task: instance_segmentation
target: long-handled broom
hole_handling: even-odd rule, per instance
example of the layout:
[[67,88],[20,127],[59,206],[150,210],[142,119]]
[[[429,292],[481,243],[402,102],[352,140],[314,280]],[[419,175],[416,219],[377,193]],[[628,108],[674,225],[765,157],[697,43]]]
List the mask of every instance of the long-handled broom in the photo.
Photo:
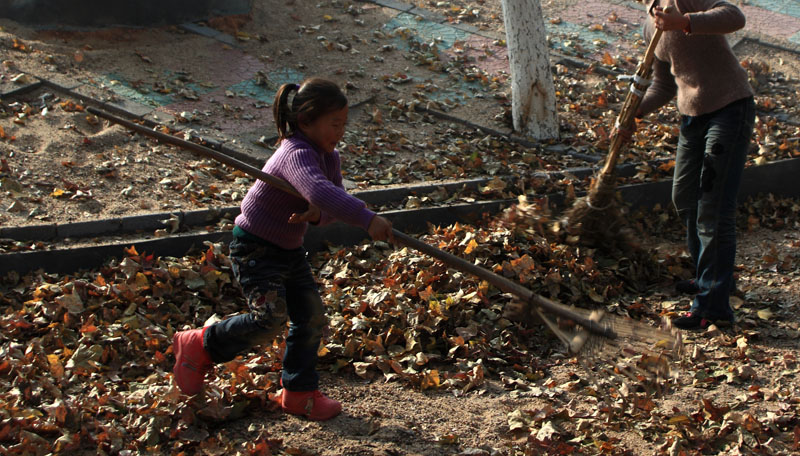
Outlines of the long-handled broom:
[[[593,179],[587,195],[576,200],[573,205],[565,214],[564,221],[568,233],[579,238],[579,241],[585,245],[602,246],[619,246],[624,249],[628,247],[626,237],[623,233],[624,223],[615,199],[616,181],[616,166],[621,150],[626,142],[619,130],[630,130],[644,94],[650,84],[650,79],[656,47],[663,31],[656,29],[647,48],[643,59],[638,65],[634,75],[623,79],[631,79],[631,85],[616,123],[609,150],[603,167]],[[667,7],[664,12],[669,12],[672,7]]]
[[[638,353],[647,353],[651,360],[655,352],[657,359],[677,353],[681,347],[679,335],[666,330],[655,328],[642,322],[597,311],[591,313],[566,306],[536,294],[517,283],[405,234],[393,228],[395,242],[408,246],[437,259],[451,267],[476,276],[488,282],[504,292],[515,295],[538,313],[556,335],[567,347],[571,353],[587,352],[596,349],[598,344],[586,343],[590,340],[603,341],[607,345]],[[134,131],[166,143],[190,150],[223,163],[298,197],[303,197],[288,182],[220,152],[129,121],[89,106],[88,112]],[[568,334],[546,316],[553,316],[572,322],[582,328],[576,335]]]

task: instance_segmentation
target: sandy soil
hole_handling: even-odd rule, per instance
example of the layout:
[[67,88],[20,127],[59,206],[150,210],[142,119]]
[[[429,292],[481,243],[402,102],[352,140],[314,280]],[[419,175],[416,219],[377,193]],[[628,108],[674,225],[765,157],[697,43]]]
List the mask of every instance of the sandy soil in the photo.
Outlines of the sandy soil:
[[[555,444],[530,445],[525,449],[547,419],[523,431],[510,430],[516,412],[552,414],[561,410],[567,416],[552,419],[562,436],[574,436],[572,454],[672,454],[668,449],[688,429],[677,426],[672,437],[657,422],[703,409],[703,399],[752,415],[764,423],[768,415],[787,410],[781,397],[797,397],[795,353],[800,345],[800,323],[792,316],[800,304],[798,284],[793,278],[800,274],[797,250],[800,240],[796,230],[757,229],[740,235],[738,285],[742,299],[735,299],[740,322],[735,330],[685,333],[685,359],[675,367],[677,377],[663,396],[652,396],[653,411],[625,412],[611,417],[597,413],[598,398],[587,389],[569,389],[570,382],[580,378],[591,383],[592,375],[562,356],[562,349],[549,333],[542,333],[530,348],[542,354],[539,366],[547,371],[547,378],[519,389],[510,387],[491,374],[478,388],[461,396],[457,391],[421,391],[378,379],[366,381],[358,376],[323,374],[323,387],[346,406],[342,416],[329,423],[314,423],[275,412],[259,413],[219,432],[229,437],[248,428],[249,436],[280,436],[284,445],[311,454],[412,455],[562,454]],[[629,295],[624,300],[640,300],[647,310],[681,311],[689,306],[689,299],[676,294],[670,284],[663,284],[646,295]],[[752,376],[707,383],[699,373],[719,369],[725,372],[747,371],[747,365],[754,369]],[[681,254],[683,243],[669,240],[660,244],[661,253]],[[794,444],[774,433],[776,447],[771,454],[784,454]],[[748,356],[741,356],[736,340],[748,340]],[[788,266],[774,269],[775,261],[763,252],[779,252],[776,257]],[[598,442],[613,442],[606,451],[595,447]],[[697,454],[683,440],[687,454]],[[603,393],[615,395],[613,388]]]
[[[64,415],[56,402],[43,404],[29,397],[30,389],[55,395],[56,387],[31,385],[18,373],[39,368],[48,379],[60,365],[37,351],[47,337],[49,320],[31,310],[55,293],[48,284],[70,280],[58,277],[29,277],[16,281],[0,293],[9,310],[2,320],[2,353],[10,363],[0,363],[0,372],[9,374],[1,392],[4,425],[0,425],[0,445],[16,454],[44,454],[52,446],[83,454],[147,453],[155,415],[170,420],[152,452],[180,454],[452,455],[580,454],[789,454],[798,451],[799,412],[797,355],[800,325],[797,318],[800,243],[796,221],[772,229],[742,222],[737,262],[739,324],[732,329],[686,334],[685,356],[665,394],[647,394],[637,382],[595,379],[565,353],[543,326],[517,327],[529,346],[514,345],[506,355],[513,359],[521,348],[528,351],[530,364],[504,370],[488,361],[484,380],[462,395],[461,388],[445,386],[423,390],[406,378],[358,375],[351,365],[336,371],[337,360],[345,357],[327,357],[321,366],[323,389],[346,406],[343,416],[321,424],[275,412],[264,394],[276,392],[275,372],[261,372],[257,389],[231,383],[231,366],[218,366],[210,397],[229,405],[248,400],[247,413],[242,418],[200,421],[190,416],[203,406],[178,395],[171,383],[169,340],[164,334],[211,314],[208,303],[218,298],[195,290],[172,290],[184,298],[179,320],[168,320],[148,330],[125,328],[129,342],[111,362],[126,363],[124,383],[104,375],[107,371],[69,373],[72,391],[88,404],[102,395],[89,389],[115,390],[108,404]],[[213,20],[210,25],[243,39],[238,48],[256,61],[303,62],[306,72],[325,73],[347,88],[352,101],[373,99],[355,112],[343,144],[346,177],[358,187],[527,172],[587,164],[553,152],[565,148],[596,154],[604,149],[601,127],[611,124],[620,100],[614,98],[614,83],[603,75],[581,73],[572,67],[556,67],[564,109],[562,142],[526,149],[501,138],[492,138],[463,125],[409,112],[416,86],[430,83],[435,72],[394,47],[392,37],[375,33],[393,12],[360,2],[356,15],[342,2],[283,1],[289,7],[275,10],[270,2],[257,2],[253,17]],[[43,90],[1,101],[4,116],[0,119],[0,226],[72,221],[238,203],[253,180],[191,155],[106,125],[83,112],[77,101]],[[28,70],[58,80],[61,77],[83,80],[117,69],[136,72],[143,88],[180,90],[182,82],[206,83],[212,68],[195,68],[196,50],[205,48],[207,39],[170,27],[157,30],[119,30],[88,33],[39,32],[3,20],[3,87],[15,87],[9,79]],[[795,155],[799,64],[796,55],[745,44],[737,48],[759,93],[759,129],[749,165]],[[460,117],[507,132],[507,80],[490,81],[482,88],[483,97],[452,107],[436,105]],[[635,307],[630,312],[650,318],[669,316],[688,308],[689,299],[672,291],[672,280],[662,280],[642,293],[617,285],[624,292],[616,301]],[[499,1],[416,1],[416,4],[494,33],[503,33]],[[676,139],[674,110],[666,110],[644,125],[626,161],[669,157]],[[664,211],[649,215],[653,224],[665,223],[646,243],[671,267],[667,279],[687,276],[678,223]],[[224,122],[251,122],[255,127],[265,118],[243,118],[241,111],[222,102],[187,125],[210,138]],[[91,310],[51,323],[69,328],[64,334],[91,347]],[[260,136],[272,136],[272,127],[255,136],[239,138],[238,146],[267,156],[272,148],[256,144]],[[469,368],[454,361],[431,365],[453,375],[464,374]],[[242,300],[222,298],[220,313],[233,313]],[[113,322],[125,309],[117,299],[106,303]],[[164,78],[158,68],[181,68],[181,79]],[[565,2],[543,2],[548,17]],[[607,107],[598,106],[598,91],[609,94]],[[347,296],[344,307],[360,305],[360,297]],[[325,291],[336,288],[336,278],[324,278]],[[143,352],[157,365],[138,366]],[[188,126],[165,115],[167,126]],[[138,313],[152,317],[160,303]],[[368,284],[373,271],[355,273]],[[117,441],[130,443],[131,453],[123,453]],[[99,330],[122,331],[112,323]],[[152,397],[140,393],[149,387],[157,392]],[[742,204],[742,216],[754,206]],[[92,96],[108,97],[100,88]],[[57,356],[69,358],[59,345]]]
[[[345,86],[353,103],[368,100],[353,112],[347,134],[341,144],[345,176],[355,189],[442,179],[458,179],[498,175],[521,178],[532,172],[593,164],[564,154],[565,150],[603,157],[607,136],[622,99],[614,78],[559,64],[553,68],[559,98],[562,136],[559,142],[528,147],[477,131],[469,126],[413,111],[413,106],[428,107],[504,133],[508,133],[508,79],[495,77],[477,85],[470,102],[436,102],[435,95],[471,72],[483,77],[473,60],[443,61],[444,67],[414,61],[419,51],[397,49],[398,37],[382,27],[397,12],[366,3],[349,6],[341,2],[290,2],[290,7],[274,12],[269,2],[257,2],[251,17],[213,19],[208,25],[240,38],[235,48],[195,35],[173,26],[150,30],[103,30],[88,32],[37,31],[5,20],[0,40],[9,45],[0,50],[4,91],[19,86],[10,80],[28,71],[57,82],[67,79],[90,83],[87,94],[101,100],[117,97],[103,88],[106,74],[124,73],[142,93],[186,93],[186,110],[173,115],[158,114],[167,127],[215,139],[220,127],[237,122],[257,129],[228,143],[264,161],[275,145],[262,140],[273,136],[269,103],[238,96],[219,100],[207,111],[192,110],[190,87],[210,87],[210,80],[225,81],[218,66],[201,66],[235,52],[240,60],[269,68],[285,64],[309,74],[323,73]],[[55,222],[60,223],[131,214],[238,204],[252,181],[232,170],[136,136],[86,115],[79,101],[42,89],[2,101],[0,145],[3,159],[0,195],[0,224],[13,226]],[[789,53],[745,42],[736,49],[752,75],[751,80],[758,91],[759,121],[750,165],[797,155],[795,119],[798,75],[797,58]],[[676,139],[674,108],[668,108],[643,124],[624,160],[632,162],[671,157]],[[499,2],[417,2],[453,21],[503,33]],[[666,178],[668,172],[644,170],[640,179]],[[557,16],[559,2],[543,4],[547,17]],[[535,181],[523,183],[531,193],[537,190]],[[258,106],[245,113],[241,106]]]

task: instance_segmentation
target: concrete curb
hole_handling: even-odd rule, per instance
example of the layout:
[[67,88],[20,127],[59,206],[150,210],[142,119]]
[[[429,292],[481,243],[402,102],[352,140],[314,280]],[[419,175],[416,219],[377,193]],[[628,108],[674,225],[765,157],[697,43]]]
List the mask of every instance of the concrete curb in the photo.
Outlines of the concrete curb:
[[[53,273],[71,273],[81,269],[98,267],[111,258],[120,258],[124,255],[123,247],[133,246],[140,252],[149,252],[161,256],[181,256],[206,242],[228,242],[231,238],[230,232],[188,233],[153,239],[143,239],[92,246],[43,251],[15,252],[0,255],[0,276],[12,271],[21,274],[40,269]],[[484,214],[494,214],[515,202],[514,200],[489,201],[406,210],[387,211],[382,214],[391,220],[396,228],[404,232],[415,233],[425,232],[429,225],[447,225],[457,222],[474,222],[482,218]],[[795,185],[796,176],[800,173],[800,159],[791,159],[760,166],[746,168],[743,176],[739,199],[766,193],[792,197],[800,197],[800,186]],[[328,245],[353,245],[367,238],[365,230],[341,223],[335,223],[324,227],[311,227],[305,239],[305,247],[312,252],[322,250]],[[633,210],[653,207],[657,204],[668,206],[671,200],[671,180],[623,186],[617,188],[623,199]],[[207,221],[208,211],[195,211],[183,215],[184,220]],[[565,200],[564,194],[546,195],[553,206],[563,208]],[[58,229],[49,225],[40,227],[25,227],[47,235]],[[88,225],[84,223],[71,228],[73,233],[85,230]],[[160,214],[146,216],[152,218],[164,216]],[[102,222],[110,225],[114,221]]]
[[34,82],[22,85],[6,91],[0,92],[0,99],[4,99],[7,98],[21,95],[30,92],[39,88],[43,86],[42,80],[34,75],[31,75],[38,80]]
[[[174,211],[63,224],[47,224],[16,227],[0,227],[0,238],[22,241],[50,241],[68,238],[87,238],[119,234],[151,233],[168,225],[164,221],[177,218],[180,227],[195,227],[213,224],[223,218],[233,219],[239,214],[240,206],[226,206],[190,211]],[[488,177],[445,182],[426,183],[352,192],[352,194],[373,207],[400,202],[410,196],[423,196],[443,188],[450,194],[463,189],[477,190],[493,179]],[[563,171],[543,172],[532,173],[531,177],[553,180],[563,178],[568,174],[582,179],[594,173],[594,169],[585,167],[567,169]],[[635,164],[623,164],[616,169],[619,177],[633,176],[637,172]],[[502,176],[504,180],[511,181],[514,176]],[[650,163],[656,167],[659,162]]]
[[114,258],[121,259],[124,255],[124,248],[134,246],[138,252],[156,252],[160,256],[181,256],[195,248],[199,248],[205,241],[216,242],[230,242],[230,231],[198,234],[194,233],[149,240],[139,240],[123,243],[115,243],[100,245],[53,250],[9,253],[0,255],[0,275],[5,275],[13,271],[21,275],[30,272],[41,270],[50,273],[73,273],[83,269],[89,269],[97,267]]
[[[188,211],[175,211],[65,224],[47,224],[17,227],[0,227],[0,238],[22,241],[46,241],[141,233],[150,234],[169,225],[164,221],[177,218],[179,227],[195,228],[214,224],[224,218],[232,220],[240,213],[239,205]],[[800,188],[792,185],[793,173],[800,173],[800,159],[790,159],[759,166],[745,168],[739,196],[745,197],[762,193],[773,193],[788,196],[800,196]],[[423,196],[443,188],[449,193],[464,189],[477,190],[493,179],[487,177],[458,181],[430,183],[356,192],[351,193],[373,207],[401,201],[410,196]],[[625,201],[633,207],[670,204],[671,180],[660,181],[618,187]],[[572,175],[578,178],[586,178],[596,171],[591,168],[574,168],[562,171],[535,173],[531,176],[549,179],[560,179],[567,175]],[[384,212],[405,220],[405,214],[437,218],[435,209],[451,210],[452,206],[412,210],[399,210]],[[637,171],[637,164],[623,164],[616,169],[619,177],[628,177],[635,175]],[[547,195],[555,206],[562,206],[563,195]],[[475,205],[489,204],[494,202],[484,202]],[[656,167],[660,161],[650,164]]]
[[164,221],[177,217],[180,227],[197,227],[213,224],[223,218],[233,219],[239,212],[239,206],[233,206],[189,211],[175,211],[89,221],[63,224],[48,224],[14,227],[0,227],[0,238],[22,241],[50,241],[68,239],[89,238],[110,235],[124,235],[140,233],[152,234],[156,230],[168,226]]
[[[206,242],[229,242],[231,238],[231,231],[186,233],[153,239],[141,239],[90,246],[39,251],[13,252],[0,255],[0,277],[13,271],[19,274],[23,274],[41,269],[49,273],[73,273],[79,270],[98,267],[113,258],[120,259],[124,256],[124,248],[132,246],[139,252],[147,252],[162,256],[182,256]],[[476,221],[485,213],[494,213],[514,201],[508,200],[495,201],[411,210],[390,211],[381,213],[391,220],[396,228],[403,231],[416,232],[425,231],[429,223],[441,225],[451,224],[457,221],[466,222]],[[330,245],[352,245],[369,238],[365,230],[338,222],[324,227],[310,227],[305,239],[305,248],[312,252],[318,251]]]
[[240,47],[236,39],[230,35],[216,30],[210,27],[189,22],[180,25],[180,28],[188,32],[193,33],[216,40],[233,47]]

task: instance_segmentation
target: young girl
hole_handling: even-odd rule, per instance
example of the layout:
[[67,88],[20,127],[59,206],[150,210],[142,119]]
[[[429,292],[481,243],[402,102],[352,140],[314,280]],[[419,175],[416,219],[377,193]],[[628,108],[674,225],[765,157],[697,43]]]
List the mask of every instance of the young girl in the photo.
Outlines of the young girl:
[[[677,94],[677,106],[682,116],[674,173],[672,199],[679,215],[687,227],[687,245],[696,268],[695,280],[677,284],[679,291],[697,293],[687,315],[673,319],[673,326],[683,329],[702,329],[715,322],[729,324],[733,322],[734,315],[729,303],[736,249],[735,217],[738,191],[755,119],[754,97],[747,76],[723,35],[744,28],[746,18],[736,6],[721,0],[646,0],[650,19],[645,25],[645,35],[649,39],[656,27],[664,31],[656,50],[652,83],[641,102],[639,116],[652,112],[669,102]],[[665,12],[666,6],[672,6],[671,12]]]
[[[334,83],[320,79],[308,79],[302,85],[284,84],[276,95],[273,108],[280,146],[264,166],[263,171],[288,181],[304,198],[298,198],[260,181],[253,185],[242,202],[240,215],[236,218],[230,255],[234,273],[245,295],[250,311],[203,328],[176,333],[172,342],[176,360],[173,372],[177,385],[185,394],[196,394],[202,390],[205,374],[213,364],[229,361],[238,354],[257,345],[269,343],[285,329],[287,318],[290,323],[283,360],[281,405],[284,411],[314,420],[327,420],[340,413],[342,404],[323,395],[318,389],[317,358],[323,327],[327,324],[324,307],[302,245],[308,223],[323,225],[336,219],[365,228],[374,240],[391,239],[392,227],[388,220],[367,209],[363,202],[348,194],[343,188],[339,154],[335,147],[343,135],[348,113],[347,99]],[[296,92],[290,104],[291,92]]]

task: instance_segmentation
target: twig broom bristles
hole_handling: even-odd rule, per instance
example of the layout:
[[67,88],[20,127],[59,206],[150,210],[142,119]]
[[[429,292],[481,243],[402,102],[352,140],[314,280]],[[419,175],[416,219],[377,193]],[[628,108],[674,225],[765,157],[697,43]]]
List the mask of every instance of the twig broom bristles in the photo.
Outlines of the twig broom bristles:
[[[564,221],[569,234],[578,236],[581,242],[586,245],[604,246],[619,245],[625,248],[628,241],[622,230],[625,224],[621,217],[620,212],[615,200],[616,186],[616,176],[615,169],[621,151],[626,141],[619,133],[619,129],[630,130],[640,103],[649,84],[656,47],[663,31],[656,29],[646,51],[643,59],[639,64],[634,75],[629,77],[632,81],[621,111],[617,119],[607,156],[603,168],[593,179],[587,195],[576,200],[571,208],[565,213]],[[670,12],[669,6],[664,12]]]
[[[680,349],[680,339],[674,334],[631,319],[626,319],[605,314],[601,317],[588,315],[581,311],[555,302],[537,294],[517,283],[433,246],[393,229],[393,234],[395,241],[438,259],[453,268],[476,276],[487,281],[504,292],[515,295],[538,312],[572,322],[593,336],[571,337],[556,326],[546,317],[544,319],[560,340],[564,341],[570,351],[575,354],[586,351],[590,347],[596,348],[596,344],[586,343],[596,340],[623,347],[641,347],[645,350],[651,350],[666,354],[674,353]],[[229,156],[204,146],[180,139],[160,131],[154,130],[115,116],[90,106],[87,111],[92,114],[123,126],[129,129],[166,143],[190,150],[224,163],[264,182],[295,196],[302,197],[288,182]]]

